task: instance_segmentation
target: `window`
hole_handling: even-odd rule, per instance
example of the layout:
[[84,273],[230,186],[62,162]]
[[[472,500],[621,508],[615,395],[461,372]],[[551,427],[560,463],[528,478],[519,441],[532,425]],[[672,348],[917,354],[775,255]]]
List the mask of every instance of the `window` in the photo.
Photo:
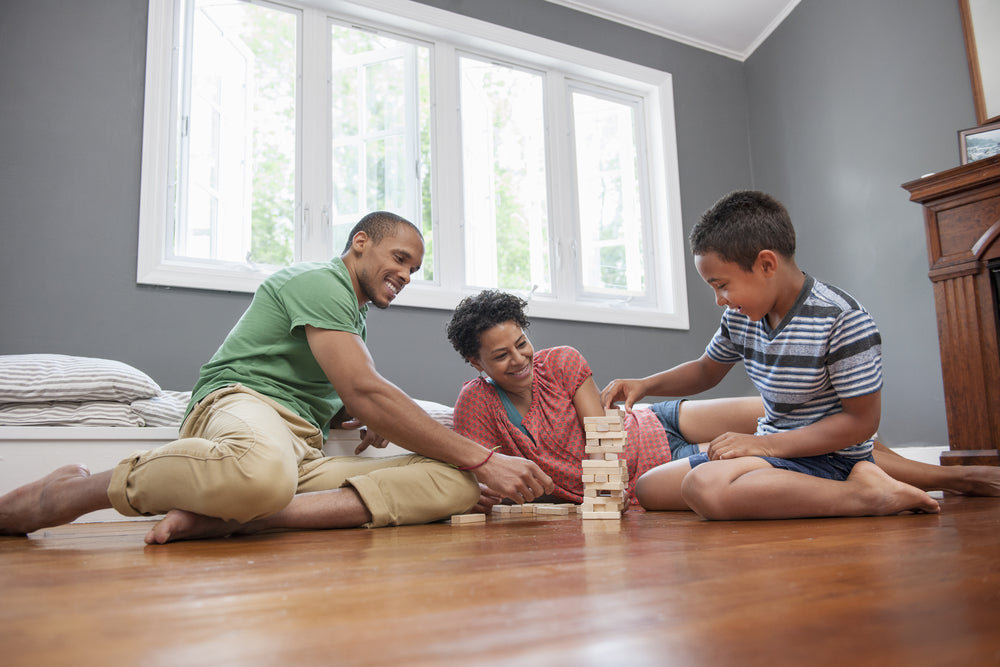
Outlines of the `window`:
[[424,229],[426,252],[423,267],[396,304],[452,309],[463,296],[491,286],[527,295],[531,316],[686,329],[687,315],[670,75],[404,0],[307,0],[303,2],[150,0],[138,272],[139,283],[251,292],[271,272],[294,261],[325,260],[341,252],[353,223],[370,210],[396,211]]

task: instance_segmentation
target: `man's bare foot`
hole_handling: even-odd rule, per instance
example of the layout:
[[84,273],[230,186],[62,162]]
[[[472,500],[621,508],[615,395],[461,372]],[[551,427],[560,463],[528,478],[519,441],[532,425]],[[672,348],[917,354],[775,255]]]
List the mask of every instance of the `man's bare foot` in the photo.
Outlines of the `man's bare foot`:
[[243,525],[236,521],[228,521],[174,508],[150,530],[145,537],[145,543],[150,545],[163,544],[174,541],[211,538],[227,537],[235,533]]
[[938,502],[920,489],[892,478],[872,462],[862,461],[854,466],[847,481],[857,486],[869,514],[874,516],[891,515],[909,511],[917,513],[937,513],[941,510]]
[[80,496],[77,492],[80,488],[81,483],[87,481],[91,476],[88,468],[82,464],[73,464],[58,468],[47,476],[18,488],[0,497],[0,535],[23,535],[43,528],[56,526],[71,522],[89,510],[82,507],[78,500]]

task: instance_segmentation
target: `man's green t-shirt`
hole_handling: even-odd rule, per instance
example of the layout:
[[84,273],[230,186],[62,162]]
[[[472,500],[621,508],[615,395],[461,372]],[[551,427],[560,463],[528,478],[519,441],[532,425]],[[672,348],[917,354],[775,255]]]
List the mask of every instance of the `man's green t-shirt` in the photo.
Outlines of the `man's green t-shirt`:
[[353,333],[365,340],[367,305],[360,307],[346,267],[339,257],[327,262],[300,263],[276,272],[259,287],[249,307],[208,363],[202,367],[187,410],[211,392],[238,383],[267,396],[290,409],[322,430],[325,437],[328,433],[330,419],[342,408],[343,403],[311,352],[305,334],[305,325]]

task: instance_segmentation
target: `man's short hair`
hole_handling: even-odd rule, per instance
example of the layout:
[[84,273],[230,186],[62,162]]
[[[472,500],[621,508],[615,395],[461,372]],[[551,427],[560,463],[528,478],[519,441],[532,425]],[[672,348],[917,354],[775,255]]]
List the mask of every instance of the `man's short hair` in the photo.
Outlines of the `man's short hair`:
[[735,263],[745,271],[751,271],[761,250],[771,250],[787,258],[795,257],[795,231],[787,211],[781,203],[769,195],[758,191],[744,190],[732,192],[720,199],[704,213],[689,235],[693,255],[703,255],[713,252],[725,261]]
[[375,211],[364,216],[351,230],[342,254],[347,254],[351,247],[353,239],[358,232],[364,231],[376,246],[386,237],[393,235],[400,224],[405,224],[414,229],[423,241],[422,231],[410,221],[396,214],[385,211]]

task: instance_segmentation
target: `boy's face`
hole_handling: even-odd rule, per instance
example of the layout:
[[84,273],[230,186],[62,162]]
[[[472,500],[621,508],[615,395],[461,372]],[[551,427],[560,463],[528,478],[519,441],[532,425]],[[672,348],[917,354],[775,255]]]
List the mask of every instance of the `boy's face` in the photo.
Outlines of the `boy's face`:
[[759,256],[751,272],[744,271],[737,263],[726,261],[713,252],[702,255],[695,255],[694,259],[696,268],[701,276],[715,291],[717,304],[742,313],[754,321],[759,321],[769,313],[774,304],[769,292],[766,268]]

